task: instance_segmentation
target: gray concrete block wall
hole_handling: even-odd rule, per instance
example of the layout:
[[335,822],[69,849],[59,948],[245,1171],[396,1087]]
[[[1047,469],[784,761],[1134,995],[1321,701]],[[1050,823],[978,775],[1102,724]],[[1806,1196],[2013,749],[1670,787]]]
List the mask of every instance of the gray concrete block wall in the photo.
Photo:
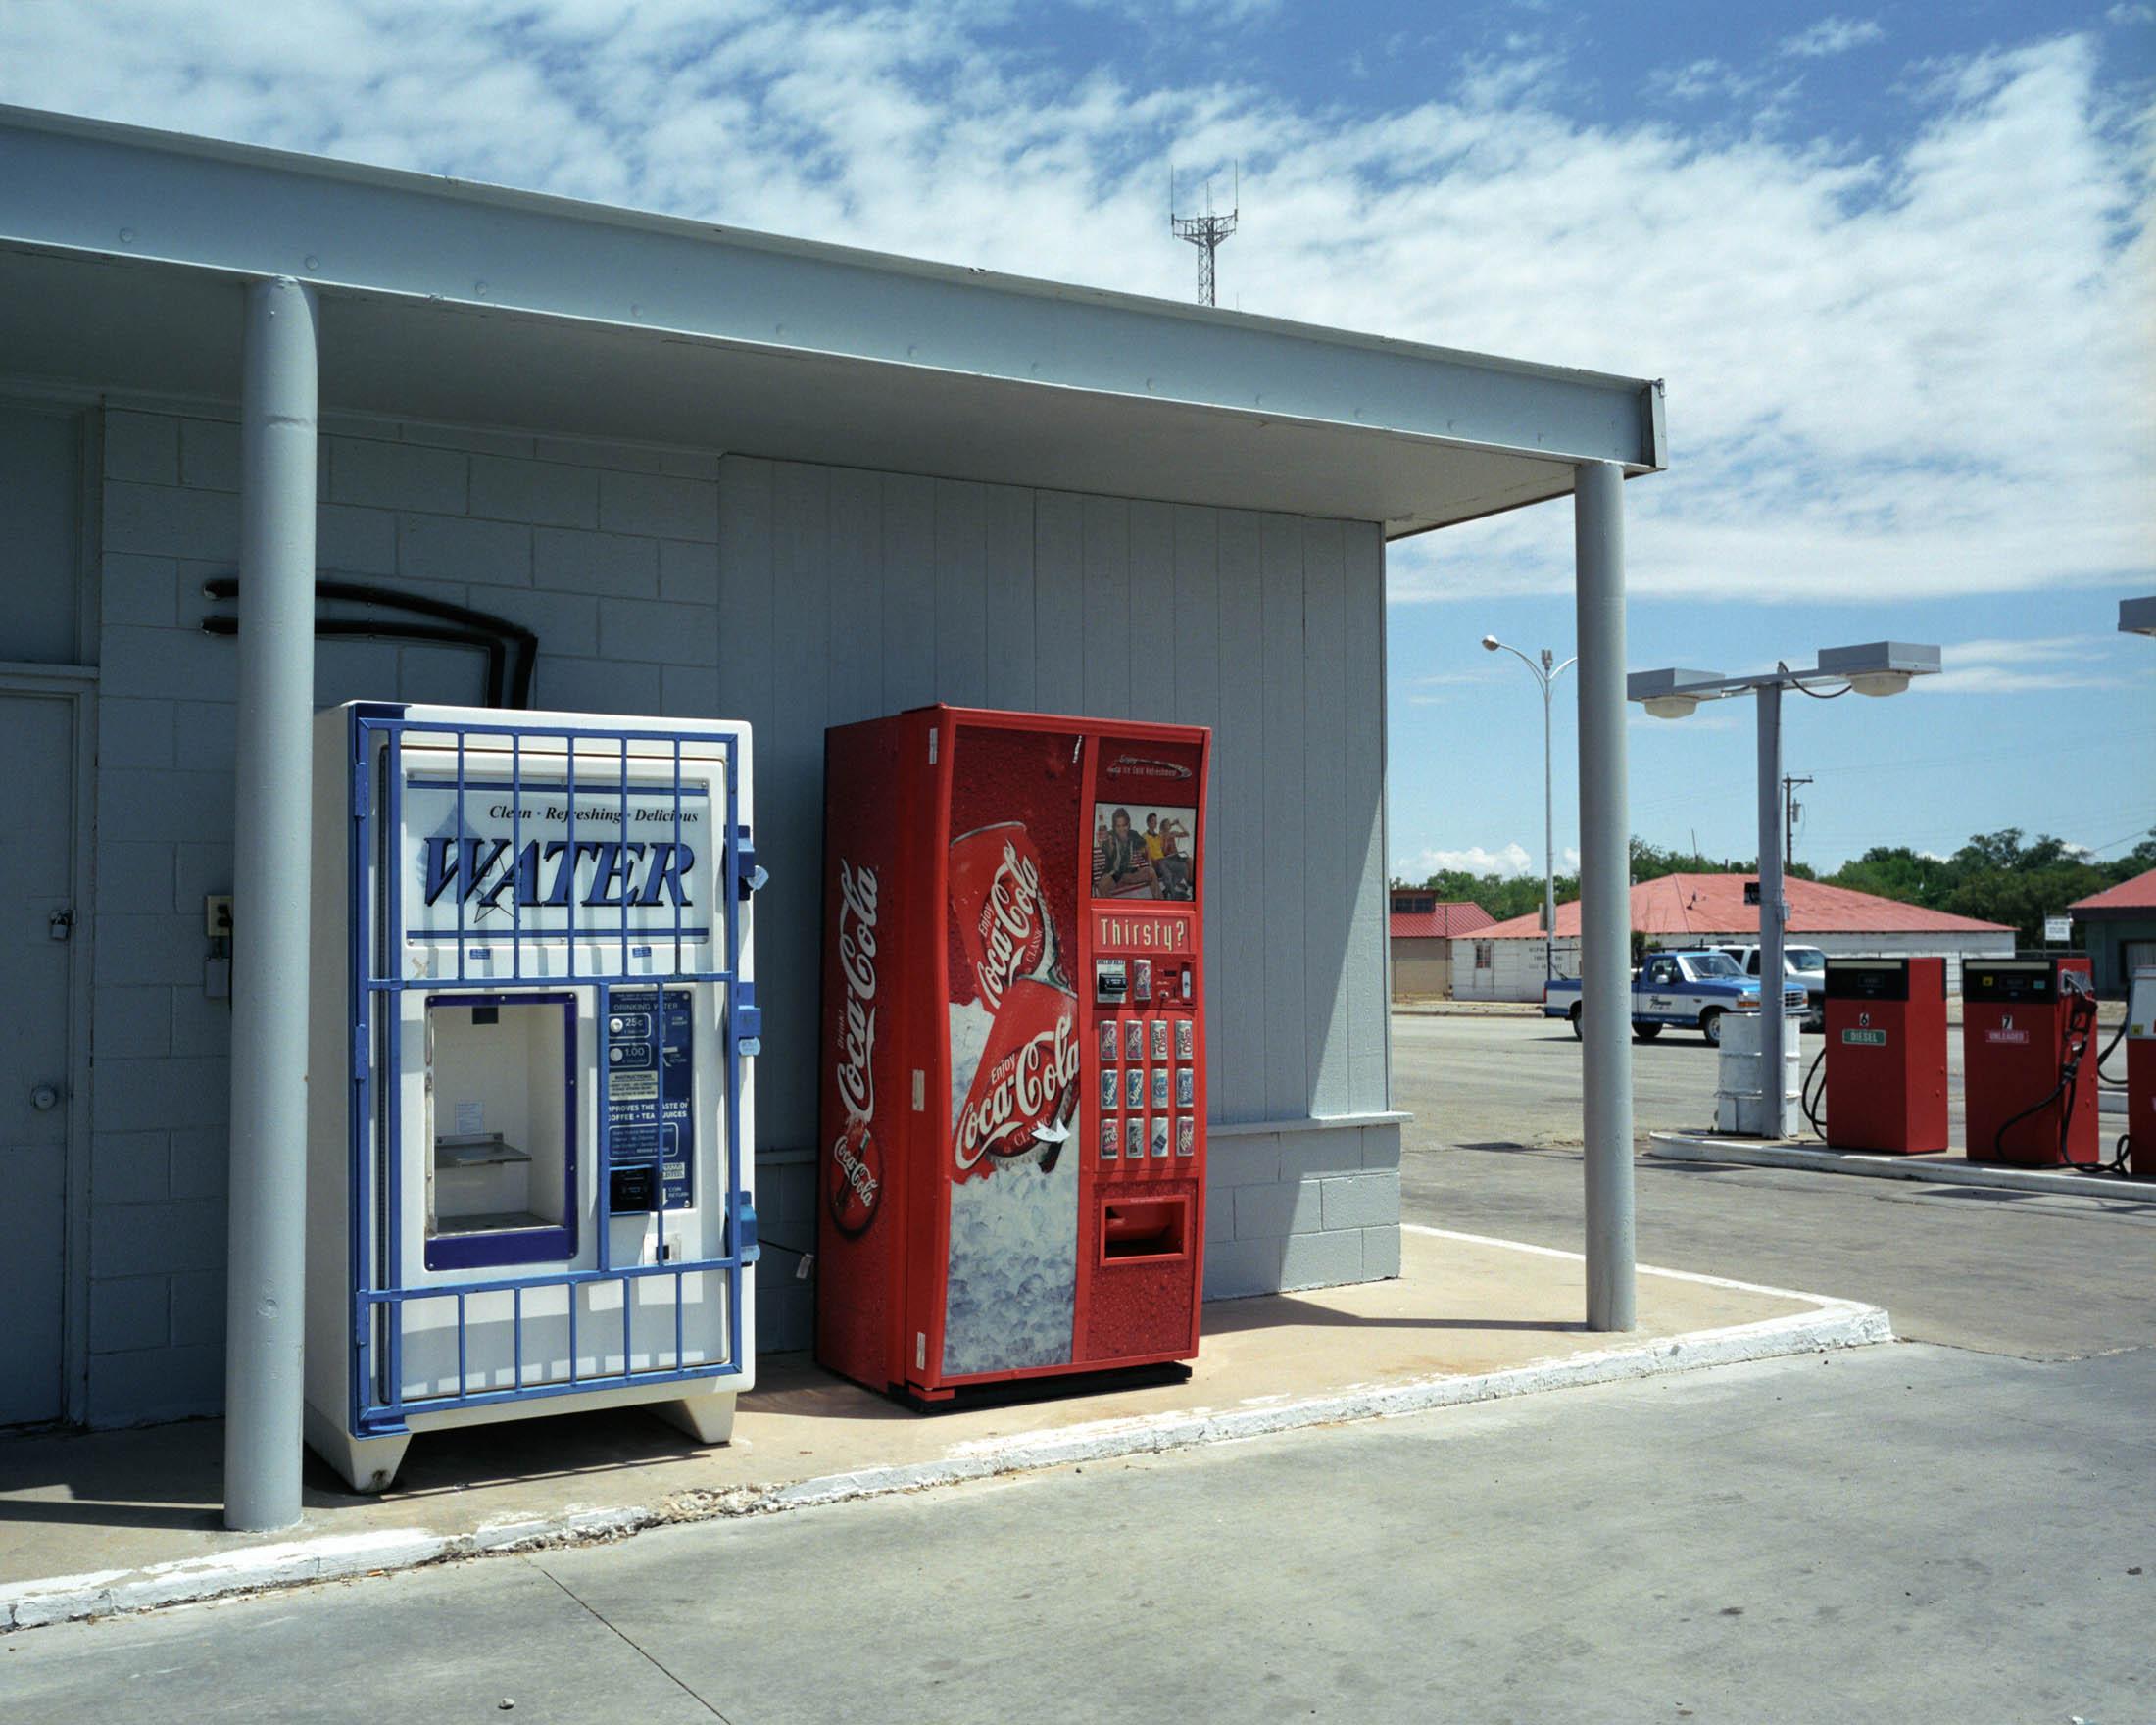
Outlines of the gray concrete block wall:
[[[209,415],[112,410],[105,415],[103,491],[89,1262],[88,1418],[98,1424],[213,1412],[221,1405],[229,1008],[204,991],[204,895],[230,891],[234,644],[201,633],[203,580],[237,567],[239,457],[236,424]],[[494,612],[539,632],[536,700],[543,705],[601,711],[708,715],[717,711],[716,456],[350,420],[323,426],[318,559],[324,569]],[[478,703],[484,687],[476,654],[351,639],[319,643],[317,702],[366,698]],[[799,1346],[808,1333],[807,1283],[786,1283],[793,1259],[767,1254],[764,1346]],[[800,1208],[801,1194],[787,1189],[773,1218]]]
[[1214,1300],[1392,1277],[1399,1274],[1400,1127],[1395,1123],[1260,1132],[1213,1132],[1208,1147],[1209,1167],[1204,1297]]

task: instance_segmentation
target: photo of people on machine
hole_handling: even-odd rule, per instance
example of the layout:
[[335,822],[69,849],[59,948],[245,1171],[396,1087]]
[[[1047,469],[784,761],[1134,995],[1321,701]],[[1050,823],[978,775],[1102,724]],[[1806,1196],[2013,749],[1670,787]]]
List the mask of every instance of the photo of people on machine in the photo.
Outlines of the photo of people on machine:
[[1191,850],[1195,810],[1097,803],[1093,842],[1093,894],[1098,898],[1115,898],[1193,901],[1196,887]]

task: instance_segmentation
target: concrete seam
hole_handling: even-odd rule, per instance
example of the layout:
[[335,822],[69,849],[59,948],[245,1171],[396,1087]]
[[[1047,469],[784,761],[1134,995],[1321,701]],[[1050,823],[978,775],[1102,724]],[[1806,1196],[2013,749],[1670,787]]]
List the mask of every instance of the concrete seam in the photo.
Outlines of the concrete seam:
[[1738,1143],[1701,1134],[1650,1133],[1650,1154],[1668,1159],[1728,1162],[1733,1164],[2030,1192],[2102,1197],[2156,1202],[2156,1189],[2115,1177],[1992,1164],[1939,1163],[1829,1149],[1762,1143]]

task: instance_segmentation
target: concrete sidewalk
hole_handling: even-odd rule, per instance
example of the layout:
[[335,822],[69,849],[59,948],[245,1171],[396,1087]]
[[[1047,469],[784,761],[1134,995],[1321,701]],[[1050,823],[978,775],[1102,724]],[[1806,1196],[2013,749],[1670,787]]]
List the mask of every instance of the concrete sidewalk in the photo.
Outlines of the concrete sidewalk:
[[799,1355],[764,1361],[760,1389],[743,1400],[733,1445],[707,1451],[640,1412],[574,1415],[431,1434],[415,1441],[397,1488],[380,1498],[356,1498],[311,1457],[303,1524],[273,1537],[226,1534],[220,1526],[221,1427],[214,1420],[125,1432],[18,1439],[0,1445],[0,1630],[473,1555],[612,1538],[661,1524],[763,1512],[993,1475],[1529,1393],[1890,1339],[1886,1313],[1874,1306],[1642,1267],[1638,1332],[1617,1338],[1584,1330],[1579,1256],[1470,1235],[1408,1228],[1399,1280],[1209,1306],[1201,1355],[1191,1382],[923,1416],[828,1375]]

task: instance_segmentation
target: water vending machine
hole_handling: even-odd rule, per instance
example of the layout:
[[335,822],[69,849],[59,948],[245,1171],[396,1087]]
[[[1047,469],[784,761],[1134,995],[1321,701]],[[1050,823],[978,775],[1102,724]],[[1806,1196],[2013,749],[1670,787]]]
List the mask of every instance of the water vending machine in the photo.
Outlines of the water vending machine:
[[413,1432],[550,1412],[643,1403],[707,1443],[729,1437],[736,1394],[752,1385],[755,1257],[750,1057],[759,1051],[749,896],[761,880],[751,843],[750,732],[741,723],[355,703],[318,715],[316,732],[306,1418],[309,1443],[361,1491],[388,1485]]
[[1202,865],[1207,730],[934,707],[827,733],[822,1109],[817,1314],[818,1359],[854,1379],[926,1403],[1004,1380],[1188,1360],[1198,1352],[1205,1178]]

